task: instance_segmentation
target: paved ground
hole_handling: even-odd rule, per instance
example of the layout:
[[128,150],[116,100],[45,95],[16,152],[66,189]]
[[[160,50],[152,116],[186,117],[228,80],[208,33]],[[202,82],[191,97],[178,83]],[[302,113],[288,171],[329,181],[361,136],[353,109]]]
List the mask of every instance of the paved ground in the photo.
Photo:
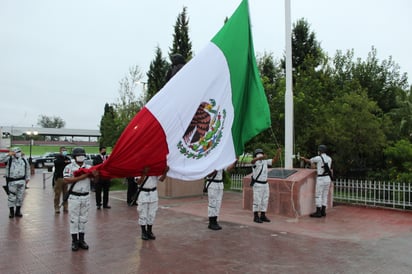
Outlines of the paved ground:
[[[327,218],[317,219],[306,217],[295,219],[278,216],[269,216],[273,222],[261,224],[253,223],[251,212],[241,209],[241,193],[225,192],[220,224],[224,227],[220,232],[207,229],[207,197],[200,197],[180,199],[162,199],[154,229],[157,239],[152,241],[141,241],[137,222],[136,208],[126,206],[124,191],[110,193],[112,209],[98,210],[92,206],[86,235],[90,250],[72,253],[67,214],[54,215],[51,183],[48,179],[43,190],[42,173],[36,173],[27,191],[23,208],[24,218],[9,220],[5,194],[0,192],[0,273],[185,273],[412,273],[412,262],[410,258],[412,247],[412,214],[398,211],[341,206],[329,210]],[[96,201],[92,195],[92,205]]]

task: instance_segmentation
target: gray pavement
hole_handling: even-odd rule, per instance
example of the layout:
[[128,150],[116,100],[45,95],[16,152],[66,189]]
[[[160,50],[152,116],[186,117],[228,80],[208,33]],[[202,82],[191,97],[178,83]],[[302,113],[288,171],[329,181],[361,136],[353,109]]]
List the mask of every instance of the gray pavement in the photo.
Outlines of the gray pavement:
[[145,241],[140,239],[136,208],[126,206],[126,191],[110,192],[112,209],[97,210],[94,206],[95,202],[94,194],[91,199],[91,207],[86,237],[91,249],[72,252],[70,248],[69,220],[67,214],[54,215],[51,181],[47,180],[44,190],[42,171],[38,169],[27,190],[23,207],[23,218],[9,220],[6,195],[0,192],[0,273],[189,273],[412,273],[412,262],[409,257],[412,249],[412,214],[407,212],[347,206],[338,206],[329,210],[326,218],[319,219],[306,217],[292,218],[269,215],[273,222],[260,224],[252,223],[252,213],[242,209],[242,193],[225,192],[220,223],[223,228],[220,232],[207,229],[207,197],[198,197],[175,199],[161,199],[157,218],[153,229],[157,240]]

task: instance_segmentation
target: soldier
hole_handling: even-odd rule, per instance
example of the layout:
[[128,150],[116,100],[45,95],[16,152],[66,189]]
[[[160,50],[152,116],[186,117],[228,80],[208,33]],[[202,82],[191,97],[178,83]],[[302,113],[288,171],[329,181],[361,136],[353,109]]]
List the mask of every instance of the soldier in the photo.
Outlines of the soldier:
[[[65,184],[71,184],[69,191],[68,205],[70,218],[70,231],[72,238],[72,251],[76,251],[80,248],[85,250],[89,248],[88,244],[84,241],[85,231],[85,226],[88,220],[88,216],[90,205],[90,174],[85,174],[75,177],[74,172],[82,168],[90,168],[90,166],[84,163],[86,156],[84,148],[77,147],[72,150],[72,155],[75,161],[65,166],[63,175]],[[98,172],[93,170],[93,176],[97,176]]]
[[267,222],[271,221],[265,216],[267,209],[269,197],[269,186],[267,182],[268,172],[268,165],[272,165],[278,161],[281,153],[281,149],[279,148],[275,156],[271,159],[267,160],[265,155],[262,149],[256,149],[253,156],[251,163],[253,165],[252,169],[253,169],[251,186],[253,187],[253,209],[254,217],[253,221],[258,223]]
[[[212,230],[221,230],[222,228],[217,221],[219,215],[222,202],[224,187],[224,183],[223,179],[224,173],[224,169],[215,170],[207,176],[206,181],[206,185],[204,191],[208,193],[208,213],[209,223],[208,228]],[[226,167],[226,171],[230,171],[235,166],[236,162],[235,162],[227,168]]]
[[[54,205],[55,213],[58,214],[60,213],[60,201],[66,194],[67,196],[67,184],[64,183],[63,174],[64,167],[71,162],[70,158],[67,155],[67,151],[65,147],[60,147],[60,154],[56,156],[54,163],[55,170],[53,180],[54,178]],[[63,201],[63,208],[64,212],[68,212],[68,208],[67,201]]]
[[[96,204],[98,211],[99,209],[100,211],[102,204],[104,209],[109,209],[112,207],[108,204],[109,198],[109,191],[111,180],[106,178],[99,178],[95,185]],[[107,154],[106,156],[106,147],[102,145],[99,149],[100,154],[93,159],[93,165],[97,165],[101,164],[107,160],[108,156]],[[103,205],[102,202],[102,193],[103,195]]]
[[140,193],[137,200],[137,210],[139,214],[138,222],[141,227],[141,238],[144,240],[153,240],[156,238],[152,231],[152,227],[154,223],[155,218],[158,207],[158,196],[157,187],[158,181],[162,182],[166,177],[169,168],[167,166],[166,168],[161,176],[146,176],[149,168],[145,168],[141,177],[138,179],[137,184],[140,185]]
[[331,175],[332,163],[332,158],[326,154],[327,148],[325,145],[319,145],[318,150],[318,155],[309,159],[302,157],[300,158],[307,163],[311,164],[315,163],[317,167],[317,176],[315,190],[315,196],[316,212],[310,214],[310,217],[320,218],[326,216],[326,209],[329,191],[331,181],[332,173]]
[[8,196],[8,206],[10,211],[9,218],[19,217],[23,217],[21,211],[21,207],[23,203],[24,195],[25,188],[30,179],[30,167],[26,159],[22,156],[22,152],[19,147],[15,147],[7,154],[0,156],[0,162],[7,163],[6,172],[6,179],[7,185],[6,189]]

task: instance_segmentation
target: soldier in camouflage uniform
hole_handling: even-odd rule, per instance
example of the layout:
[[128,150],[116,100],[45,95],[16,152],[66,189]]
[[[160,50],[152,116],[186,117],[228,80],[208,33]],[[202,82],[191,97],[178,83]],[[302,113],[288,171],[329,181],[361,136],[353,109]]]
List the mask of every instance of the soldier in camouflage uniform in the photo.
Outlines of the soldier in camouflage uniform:
[[21,207],[23,203],[24,195],[25,188],[30,179],[30,166],[27,161],[22,155],[21,149],[18,147],[14,147],[9,153],[4,155],[0,158],[0,162],[7,163],[6,172],[6,178],[8,190],[8,206],[10,211],[9,218],[19,217],[23,217],[21,211]]

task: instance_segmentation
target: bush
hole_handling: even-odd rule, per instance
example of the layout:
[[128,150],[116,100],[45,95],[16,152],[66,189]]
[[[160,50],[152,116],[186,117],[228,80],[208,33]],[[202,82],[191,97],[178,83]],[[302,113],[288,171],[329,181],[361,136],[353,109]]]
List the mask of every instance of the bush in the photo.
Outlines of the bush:
[[125,179],[126,178],[115,178],[111,180],[111,183],[110,190],[127,190],[127,183]]

